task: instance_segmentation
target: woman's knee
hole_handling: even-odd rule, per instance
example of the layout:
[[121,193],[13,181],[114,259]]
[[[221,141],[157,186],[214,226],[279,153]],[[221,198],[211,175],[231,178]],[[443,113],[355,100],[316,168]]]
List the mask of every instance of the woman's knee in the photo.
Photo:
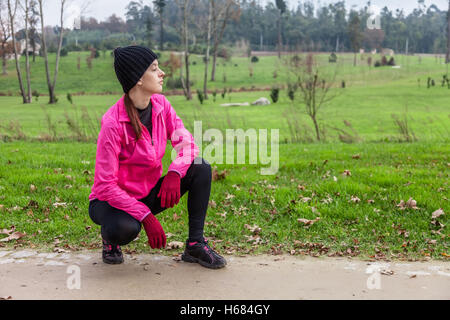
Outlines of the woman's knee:
[[212,173],[211,170],[211,166],[209,162],[203,158],[202,157],[198,157],[194,159],[193,164],[195,167],[195,174],[210,180],[211,178]]
[[133,219],[133,220],[129,219],[125,220],[126,219],[121,219],[108,224],[102,226],[102,236],[109,242],[114,244],[123,245],[127,244],[132,241],[137,237],[141,230],[141,224],[137,220]]

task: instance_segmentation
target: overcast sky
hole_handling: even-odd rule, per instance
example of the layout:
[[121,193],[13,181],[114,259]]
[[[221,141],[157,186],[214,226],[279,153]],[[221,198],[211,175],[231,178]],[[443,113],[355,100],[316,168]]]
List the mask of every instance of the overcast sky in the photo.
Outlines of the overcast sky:
[[[92,16],[101,21],[112,15],[113,13],[125,19],[125,8],[130,1],[124,0],[70,0],[72,12],[77,7],[81,7],[88,2],[90,3],[87,10],[83,14],[83,16]],[[410,13],[413,9],[417,7],[417,0],[372,0],[371,4],[379,8],[383,8],[385,6],[392,10],[399,8],[404,9],[406,13]],[[60,0],[44,0],[44,20],[46,25],[54,25],[59,24],[59,20]],[[429,6],[434,3],[440,10],[447,10],[448,6],[448,0],[425,0],[425,4]],[[367,0],[345,0],[348,9],[353,6],[362,7],[367,4]],[[316,6],[338,2],[334,0],[313,0]],[[289,9],[297,7],[299,0],[287,0]],[[275,0],[258,0],[261,4],[265,4],[269,2],[275,2]],[[144,0],[143,2],[151,5],[152,1],[150,0]]]

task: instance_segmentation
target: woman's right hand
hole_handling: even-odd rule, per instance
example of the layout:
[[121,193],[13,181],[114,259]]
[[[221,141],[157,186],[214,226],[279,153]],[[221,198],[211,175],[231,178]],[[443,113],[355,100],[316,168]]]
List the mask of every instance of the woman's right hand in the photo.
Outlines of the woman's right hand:
[[146,217],[142,222],[146,233],[148,238],[148,242],[152,249],[158,248],[166,247],[166,236],[162,227],[160,223],[156,217],[151,213],[146,216]]

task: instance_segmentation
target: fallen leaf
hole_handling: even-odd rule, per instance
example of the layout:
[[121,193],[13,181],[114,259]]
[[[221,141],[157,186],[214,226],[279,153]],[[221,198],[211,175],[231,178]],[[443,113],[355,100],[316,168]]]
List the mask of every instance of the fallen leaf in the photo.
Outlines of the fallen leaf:
[[14,232],[7,237],[2,239],[0,239],[1,242],[7,242],[13,240],[17,240],[25,236],[26,234],[27,233],[23,233],[16,231],[18,232]]
[[210,200],[208,204],[211,208],[216,208],[216,206],[217,206],[215,201],[214,200]]
[[302,218],[297,219],[298,222],[302,223],[306,226],[309,226],[320,220],[320,217],[318,217],[312,220],[310,220]]
[[351,199],[351,201],[355,203],[359,203],[360,201],[360,200],[357,196],[353,196],[352,194]]
[[344,170],[344,173],[343,171],[342,175],[347,176],[351,176],[351,174],[350,170]]
[[226,170],[221,171],[223,172],[218,172],[218,171],[215,165],[212,170],[212,181],[217,181],[225,179],[225,178],[228,173],[228,171]]
[[432,213],[432,219],[436,219],[441,216],[445,214],[442,208],[441,208],[437,210]]
[[172,241],[167,244],[167,249],[169,250],[181,248],[184,246],[184,243],[179,241]]
[[416,206],[417,202],[414,199],[413,200],[411,196],[407,202],[406,201],[406,206],[409,208],[416,209],[420,209]]
[[381,270],[380,269],[380,274],[385,275],[389,275],[389,276],[394,274],[394,271],[385,269]]
[[54,203],[53,204],[53,205],[55,208],[62,207],[66,208],[67,207],[67,203],[65,202],[56,202]]
[[36,186],[32,184],[30,186],[30,191],[33,192],[37,190]]
[[260,233],[262,229],[256,225],[251,226],[247,224],[245,224],[244,227],[249,230],[254,234],[255,234],[255,235]]
[[356,155],[352,155],[352,159],[360,159],[361,158],[359,154],[354,154]]

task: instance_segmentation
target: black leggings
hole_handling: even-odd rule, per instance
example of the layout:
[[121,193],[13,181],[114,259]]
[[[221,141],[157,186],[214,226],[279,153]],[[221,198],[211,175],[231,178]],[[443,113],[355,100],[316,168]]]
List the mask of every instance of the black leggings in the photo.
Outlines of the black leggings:
[[[181,197],[189,190],[187,203],[189,222],[189,241],[202,241],[204,224],[210,195],[212,174],[210,164],[201,157],[201,164],[198,160],[192,162],[185,176],[181,179],[180,190]],[[113,244],[124,245],[135,239],[141,230],[141,223],[136,219],[126,212],[113,207],[106,201],[102,201],[95,199],[89,203],[89,215],[93,222],[101,226],[101,230],[102,238],[108,242]],[[148,206],[154,216],[167,208],[161,207],[161,198],[157,198],[164,176],[159,179],[157,183],[147,196],[139,200]]]

